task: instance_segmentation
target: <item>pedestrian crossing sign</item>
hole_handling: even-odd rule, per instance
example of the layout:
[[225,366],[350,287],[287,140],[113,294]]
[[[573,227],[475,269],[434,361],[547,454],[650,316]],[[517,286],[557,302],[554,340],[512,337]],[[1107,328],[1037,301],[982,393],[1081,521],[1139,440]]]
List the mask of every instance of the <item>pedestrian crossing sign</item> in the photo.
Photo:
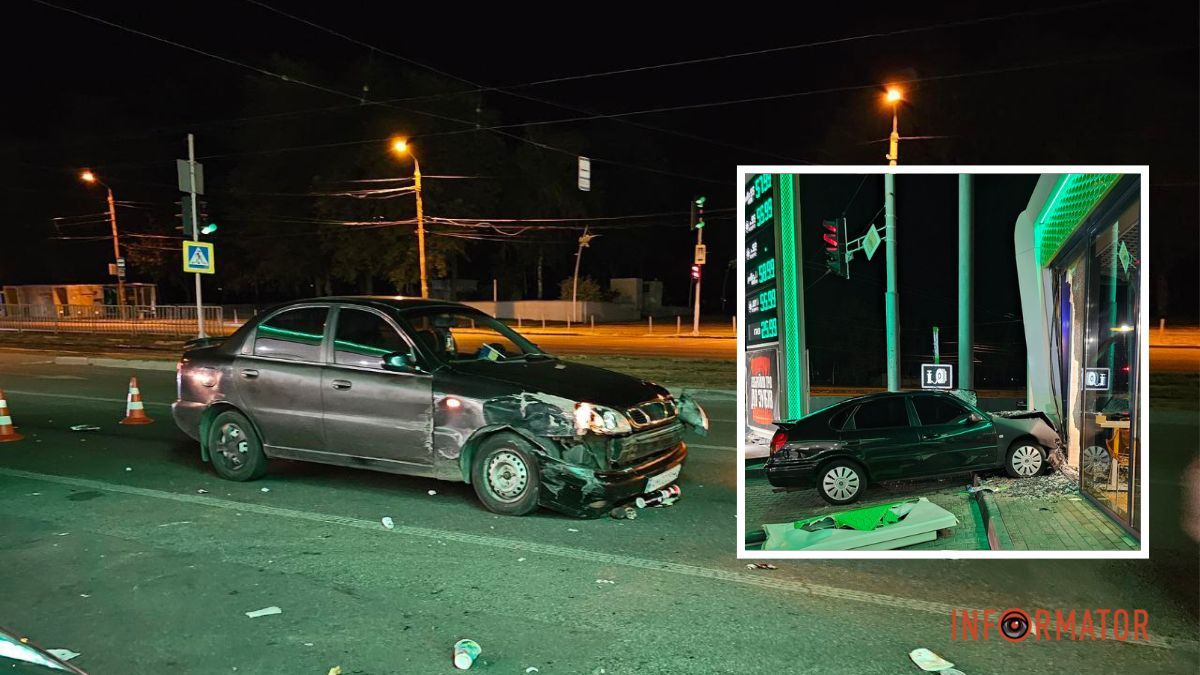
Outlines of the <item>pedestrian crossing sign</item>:
[[215,273],[215,265],[213,245],[209,243],[193,241],[183,241],[183,268],[184,272],[211,274]]

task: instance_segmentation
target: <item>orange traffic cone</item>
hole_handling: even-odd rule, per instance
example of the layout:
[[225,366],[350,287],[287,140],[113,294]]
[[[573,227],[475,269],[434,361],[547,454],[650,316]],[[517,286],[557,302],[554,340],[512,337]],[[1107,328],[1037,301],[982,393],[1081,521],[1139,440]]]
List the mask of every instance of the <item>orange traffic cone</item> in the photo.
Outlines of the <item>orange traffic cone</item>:
[[136,377],[131,377],[127,399],[127,408],[126,417],[119,423],[123,425],[142,425],[155,422],[145,414],[138,384]]
[[4,392],[0,389],[0,443],[16,441],[22,440],[24,437],[16,432],[11,419],[7,405]]

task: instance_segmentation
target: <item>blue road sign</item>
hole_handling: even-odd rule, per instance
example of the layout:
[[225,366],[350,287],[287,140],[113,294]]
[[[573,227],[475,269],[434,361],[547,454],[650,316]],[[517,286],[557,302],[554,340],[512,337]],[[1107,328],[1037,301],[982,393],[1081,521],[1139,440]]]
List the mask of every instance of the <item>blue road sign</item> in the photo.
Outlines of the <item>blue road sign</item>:
[[191,273],[213,274],[215,270],[214,249],[211,243],[191,241],[184,241],[183,246],[183,271]]

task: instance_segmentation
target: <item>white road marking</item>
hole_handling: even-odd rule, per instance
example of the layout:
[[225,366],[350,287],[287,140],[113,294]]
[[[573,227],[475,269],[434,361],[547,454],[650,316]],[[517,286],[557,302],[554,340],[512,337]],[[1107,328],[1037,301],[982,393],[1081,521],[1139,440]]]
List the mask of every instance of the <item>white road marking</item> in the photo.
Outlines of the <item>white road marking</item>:
[[60,380],[85,380],[88,378],[70,375],[35,375],[35,379]]
[[688,442],[687,444],[689,449],[713,450],[731,452],[736,452],[736,448],[729,446],[721,446],[715,445],[699,444]]
[[[759,587],[771,590],[861,603],[894,609],[935,614],[942,618],[949,616],[952,610],[963,611],[973,608],[938,602],[811,583],[797,580],[711,568],[569,547],[447,530],[400,525],[390,530],[381,529],[377,521],[297,510],[196,495],[175,493],[66,476],[43,474],[0,467],[0,475],[223,509],[243,513],[251,513],[355,528],[388,535],[393,534],[553,556],[601,565],[615,565],[683,576]],[[1111,626],[1105,642],[1170,649],[1200,650],[1197,641],[1155,635],[1144,641],[1118,642],[1111,636]]]
[[[51,398],[59,398],[92,402],[106,402],[119,403],[123,405],[127,403],[127,399],[105,398],[89,396],[65,394],[56,394],[7,389],[5,392],[10,395],[14,394],[26,396],[36,396]],[[171,403],[166,403],[150,401],[143,401],[144,405],[155,406],[170,407]]]

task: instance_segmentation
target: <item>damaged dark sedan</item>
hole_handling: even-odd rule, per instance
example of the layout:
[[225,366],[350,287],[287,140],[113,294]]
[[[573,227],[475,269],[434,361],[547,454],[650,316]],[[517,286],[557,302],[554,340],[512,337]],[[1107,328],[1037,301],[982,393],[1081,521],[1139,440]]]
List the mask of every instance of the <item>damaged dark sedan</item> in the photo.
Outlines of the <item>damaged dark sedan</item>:
[[184,353],[177,369],[178,398],[173,407],[174,420],[183,431],[200,442],[202,455],[224,479],[247,481],[263,476],[272,457],[346,466],[470,483],[484,506],[499,514],[524,515],[541,506],[585,518],[677,481],[687,453],[684,429],[705,433],[709,424],[704,410],[686,394],[676,398],[661,386],[633,377],[556,358],[491,316],[465,305],[442,301],[376,297],[345,297],[291,303],[260,314],[218,345],[200,344]]
[[887,392],[852,398],[790,423],[777,423],[778,429],[772,438],[766,472],[769,482],[778,487],[816,488],[824,500],[837,506],[858,500],[868,483],[887,480],[910,479],[1002,468],[1012,477],[1032,477],[1046,470],[1050,454],[1060,445],[1059,436],[1045,414],[1037,411],[986,413],[950,394],[938,392]]

